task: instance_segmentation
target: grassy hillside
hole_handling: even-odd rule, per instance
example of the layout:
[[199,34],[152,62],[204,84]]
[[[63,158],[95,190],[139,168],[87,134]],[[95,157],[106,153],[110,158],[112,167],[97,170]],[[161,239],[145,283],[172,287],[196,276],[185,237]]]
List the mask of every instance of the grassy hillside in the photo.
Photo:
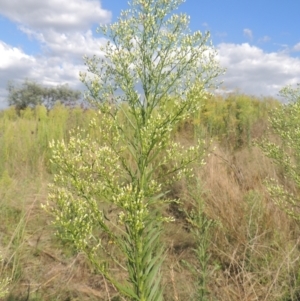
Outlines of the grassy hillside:
[[[270,138],[278,141],[277,137],[268,130],[268,118],[270,111],[280,105],[275,99],[258,99],[244,95],[231,95],[226,98],[214,97],[206,101],[192,120],[187,120],[174,130],[174,139],[191,146],[198,138],[205,139],[207,152],[206,165],[194,164],[195,177],[191,180],[180,181],[170,188],[172,196],[181,200],[181,204],[174,204],[162,209],[175,217],[175,222],[166,224],[163,239],[168,251],[163,270],[163,279],[165,291],[165,300],[197,300],[195,295],[202,296],[201,300],[286,300],[297,300],[300,295],[300,279],[298,259],[300,255],[299,240],[299,225],[274,205],[262,182],[270,176],[289,186],[282,173],[253,143],[268,134]],[[66,244],[62,244],[54,235],[55,230],[51,224],[51,218],[40,206],[47,201],[47,184],[52,182],[53,168],[49,163],[51,155],[48,145],[50,141],[63,139],[68,142],[70,130],[87,129],[91,118],[97,116],[93,110],[72,109],[58,105],[49,112],[41,106],[23,111],[18,115],[12,107],[0,113],[0,252],[4,260],[0,263],[0,277],[10,277],[8,300],[122,300],[101,275],[96,275],[82,254],[78,254]],[[122,277],[122,273],[116,268],[117,277]],[[114,249],[107,238],[108,247]]]

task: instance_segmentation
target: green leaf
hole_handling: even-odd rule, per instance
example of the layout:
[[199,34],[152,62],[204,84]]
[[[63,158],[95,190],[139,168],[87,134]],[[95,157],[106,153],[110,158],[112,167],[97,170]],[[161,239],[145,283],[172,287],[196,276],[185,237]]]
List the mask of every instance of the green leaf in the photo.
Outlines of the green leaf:
[[149,293],[148,297],[147,301],[158,301],[162,300],[162,291],[160,287],[161,279],[161,275],[157,275],[159,276],[156,279],[156,281],[153,286],[148,286],[148,287],[150,290],[150,295]]
[[147,286],[148,287],[152,287],[153,283],[156,281],[157,277],[160,277],[158,272],[161,267],[163,260],[164,262],[165,256],[162,256],[162,254],[158,254],[157,256],[153,258],[149,264],[149,265],[145,272],[146,278],[145,276],[146,280],[145,282]]

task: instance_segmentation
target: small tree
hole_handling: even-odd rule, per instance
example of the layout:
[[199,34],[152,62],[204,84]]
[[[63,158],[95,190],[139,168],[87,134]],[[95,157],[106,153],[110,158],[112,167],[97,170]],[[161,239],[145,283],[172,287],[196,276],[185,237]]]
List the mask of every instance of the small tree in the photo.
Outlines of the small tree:
[[[65,142],[52,143],[53,163],[59,167],[59,171],[55,176],[49,197],[54,204],[47,207],[55,217],[55,222],[60,237],[74,244],[78,250],[85,252],[97,271],[101,272],[119,291],[122,295],[132,300],[162,300],[160,268],[164,258],[164,249],[160,239],[164,221],[171,221],[172,217],[163,217],[161,206],[171,201],[166,194],[168,185],[191,173],[190,163],[203,156],[201,142],[192,147],[181,146],[172,139],[172,132],[176,125],[192,115],[200,108],[201,102],[208,94],[206,88],[212,87],[212,80],[221,72],[215,60],[215,52],[209,43],[209,32],[204,35],[200,32],[191,33],[188,28],[189,18],[184,14],[171,14],[184,0],[132,0],[130,9],[122,12],[118,21],[112,25],[101,27],[102,33],[108,37],[108,42],[103,48],[104,58],[86,58],[89,75],[82,73],[81,78],[88,88],[87,98],[99,107],[99,120],[91,121],[91,131],[96,131],[100,140],[94,141],[95,133],[86,134],[81,132],[73,136],[67,146]],[[120,282],[111,272],[107,263],[102,260],[101,251],[106,253],[127,276],[127,282]],[[117,212],[117,217],[109,216],[103,204],[109,204],[111,210]],[[105,233],[108,242],[104,240],[101,233]]]
[[18,111],[23,110],[28,107],[34,107],[43,104],[49,109],[58,101],[64,104],[69,104],[67,105],[75,104],[79,100],[82,92],[70,89],[67,85],[63,85],[54,87],[45,87],[35,82],[26,80],[21,87],[17,87],[16,85],[11,82],[8,85],[8,102],[10,106],[14,105]]
[[[285,178],[292,181],[295,185],[297,189],[300,189],[300,126],[299,122],[300,118],[300,84],[294,90],[290,85],[281,90],[280,93],[289,103],[284,104],[274,110],[270,118],[270,125],[273,132],[279,136],[282,141],[280,145],[271,142],[266,140],[259,144],[261,148],[268,157],[272,159],[275,164],[282,170]],[[273,179],[272,179],[266,183],[268,190],[274,202],[290,216],[295,219],[300,221],[300,198],[296,195],[286,189],[284,185],[282,185]]]

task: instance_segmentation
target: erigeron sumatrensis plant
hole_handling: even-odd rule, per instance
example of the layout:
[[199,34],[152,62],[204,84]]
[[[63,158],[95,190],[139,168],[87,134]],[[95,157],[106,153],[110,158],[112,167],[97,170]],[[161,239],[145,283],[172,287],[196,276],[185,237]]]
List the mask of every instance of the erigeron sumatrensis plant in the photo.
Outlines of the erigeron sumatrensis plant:
[[[165,253],[160,237],[164,222],[173,221],[172,217],[162,216],[159,206],[172,201],[167,196],[166,185],[192,174],[190,163],[203,157],[202,142],[190,147],[184,147],[171,139],[172,132],[177,124],[192,116],[200,107],[202,99],[208,95],[207,91],[213,84],[213,79],[221,72],[215,60],[216,53],[209,42],[209,33],[203,34],[199,31],[191,33],[188,27],[189,19],[185,14],[171,14],[184,0],[134,0],[129,3],[130,9],[123,11],[117,22],[108,26],[103,26],[99,29],[107,38],[107,44],[101,48],[104,54],[103,58],[85,58],[89,74],[81,73],[81,79],[88,88],[87,98],[99,109],[99,119],[91,121],[90,135],[81,131],[72,133],[69,143],[59,142],[50,144],[53,152],[52,162],[58,167],[49,196],[50,203],[46,207],[55,217],[54,223],[61,238],[70,242],[79,250],[86,254],[97,271],[103,274],[117,289],[123,297],[132,300],[163,300],[160,270]],[[112,260],[127,276],[126,281],[122,282],[115,278],[108,264],[102,261],[101,252],[105,252]],[[119,213],[115,218],[107,215],[103,204],[107,204]],[[98,134],[99,140],[95,140],[93,132]]]
[[[288,85],[280,91],[281,96],[285,98],[288,102],[275,109],[270,118],[270,126],[273,132],[281,138],[282,143],[281,145],[265,140],[259,144],[259,145],[267,157],[271,158],[275,164],[282,168],[285,178],[292,181],[295,185],[296,189],[300,189],[300,174],[299,170],[300,166],[300,126],[299,122],[300,114],[300,86],[299,83],[296,89]],[[291,217],[296,220],[300,221],[300,213],[299,208],[300,200],[297,195],[289,191],[282,185],[273,179],[268,180],[270,181],[266,181],[266,186],[274,202]]]

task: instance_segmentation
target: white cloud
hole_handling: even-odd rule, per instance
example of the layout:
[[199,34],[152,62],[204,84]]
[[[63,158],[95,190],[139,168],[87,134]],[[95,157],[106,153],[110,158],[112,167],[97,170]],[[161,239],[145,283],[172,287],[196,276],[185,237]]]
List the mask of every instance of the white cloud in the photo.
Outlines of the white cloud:
[[218,46],[220,64],[228,69],[223,78],[225,87],[230,90],[240,89],[238,90],[247,94],[258,95],[269,95],[276,96],[281,88],[288,84],[294,84],[300,81],[300,59],[289,56],[288,53],[281,52],[275,53],[267,53],[255,46],[251,46],[247,43],[243,44],[227,44],[223,43]]
[[[241,92],[253,95],[266,95],[277,96],[279,90],[285,85],[300,82],[300,59],[290,56],[288,52],[279,52],[267,53],[255,46],[251,46],[247,43],[243,44],[235,44],[221,43],[217,48],[219,55],[220,64],[227,69],[226,73],[222,78],[224,81],[224,87],[229,91],[233,91],[237,89]],[[77,53],[69,52],[70,58],[66,56],[60,56],[60,49],[57,50],[57,55],[40,55],[32,56],[25,54],[22,50],[10,46],[0,41],[0,109],[5,106],[4,99],[7,80],[21,81],[26,78],[48,85],[61,84],[67,83],[73,88],[80,89],[84,88],[79,79],[78,72],[87,70],[82,60],[73,60]],[[94,41],[88,32],[78,48],[84,49],[84,42],[89,43],[90,38],[91,47],[95,47]],[[66,43],[73,43],[62,35],[58,43],[66,39]],[[93,51],[97,52],[97,47]]]
[[48,31],[43,34],[43,39],[47,42],[43,43],[44,45],[44,49],[45,53],[49,56],[57,56],[65,59],[70,61],[71,59],[76,60],[82,61],[83,56],[86,55],[90,56],[93,55],[97,55],[99,56],[103,54],[100,50],[100,46],[104,44],[107,41],[103,38],[94,38],[92,32],[93,31],[89,30],[84,33],[78,32],[70,34],[71,33],[58,33],[54,31]]
[[34,39],[42,44],[42,49],[47,52],[47,55],[65,57],[76,56],[81,59],[84,54],[99,54],[99,47],[103,40],[94,38],[90,29],[93,24],[106,23],[110,21],[111,16],[110,12],[102,9],[99,1],[91,0],[71,0],[67,1],[49,0],[42,1],[38,0],[23,0],[21,6],[18,0],[0,0],[0,14],[2,14],[14,22],[17,22],[20,30],[24,32],[30,39]]
[[18,48],[12,47],[1,41],[0,42],[0,110],[6,106],[5,99],[7,93],[6,91],[7,81],[14,79],[18,79],[21,74],[25,77],[28,76],[28,71],[30,67],[35,65],[36,61],[34,57],[28,55]]
[[102,9],[100,1],[92,0],[70,0],[66,1],[56,0],[22,0],[21,4],[19,0],[0,0],[0,13],[8,18],[12,21],[21,24],[26,27],[36,30],[46,30],[51,29],[55,31],[73,32],[79,30],[88,30],[93,23],[106,23],[110,21],[111,15],[109,11]]
[[264,36],[257,41],[260,43],[265,43],[270,41],[272,39],[268,36]]
[[250,39],[252,40],[253,38],[253,34],[251,30],[246,28],[246,29],[243,30],[243,32],[244,36],[245,36]]
[[92,33],[91,28],[93,24],[102,24],[110,21],[111,15],[109,11],[102,9],[100,1],[92,0],[71,0],[67,1],[51,0],[22,0],[22,6],[19,0],[0,0],[0,14],[6,17],[17,24],[20,30],[26,34],[30,40],[37,40],[41,45],[42,53],[35,56],[30,56],[26,54],[21,50],[10,46],[0,41],[0,107],[3,107],[4,100],[3,95],[6,95],[5,88],[8,80],[22,81],[26,78],[37,81],[43,84],[61,84],[68,83],[73,88],[83,87],[79,81],[79,71],[86,70],[83,60],[84,55],[101,55],[100,46],[106,41],[102,38],[95,38]]
[[55,85],[68,83],[71,88],[82,89],[83,87],[79,80],[79,72],[86,69],[82,61],[76,63],[75,64],[71,57],[68,61],[63,57],[56,56],[50,57],[40,55],[36,56],[32,56],[25,54],[22,50],[8,45],[1,41],[0,42],[0,109],[7,106],[6,98],[7,94],[6,88],[8,81],[12,81],[19,83],[27,78],[36,81],[45,85]]
[[34,57],[28,55],[24,53],[21,49],[14,47],[12,47],[1,41],[0,42],[0,70],[6,70],[13,67],[18,65],[22,66],[28,66],[35,63],[33,62],[35,61]]
[[294,51],[298,52],[299,50],[300,52],[300,42],[298,43],[295,45],[294,44],[293,51]]

